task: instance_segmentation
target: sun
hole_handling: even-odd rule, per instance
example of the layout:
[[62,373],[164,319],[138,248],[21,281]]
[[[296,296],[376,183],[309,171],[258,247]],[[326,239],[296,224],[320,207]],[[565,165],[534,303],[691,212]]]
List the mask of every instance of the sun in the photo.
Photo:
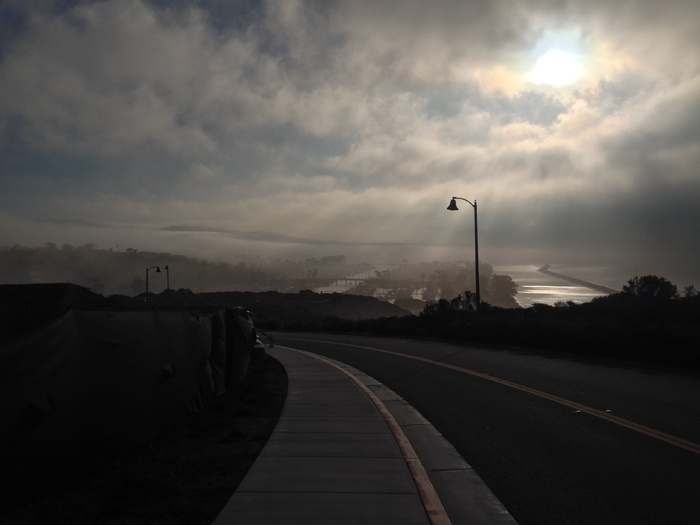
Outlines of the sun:
[[583,68],[579,57],[571,53],[557,49],[550,49],[540,56],[536,61],[528,77],[528,81],[538,84],[545,84],[557,87],[568,85],[573,83],[581,77]]

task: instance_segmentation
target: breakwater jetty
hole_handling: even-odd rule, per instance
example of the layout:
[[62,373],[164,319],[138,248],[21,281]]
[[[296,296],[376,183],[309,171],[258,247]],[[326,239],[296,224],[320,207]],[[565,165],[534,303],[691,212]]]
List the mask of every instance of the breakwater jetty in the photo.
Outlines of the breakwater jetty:
[[601,292],[607,294],[614,294],[621,291],[617,290],[585,281],[580,279],[555,272],[550,271],[551,265],[547,264],[538,269],[538,271],[547,275],[561,279],[577,285],[592,289],[592,290]]

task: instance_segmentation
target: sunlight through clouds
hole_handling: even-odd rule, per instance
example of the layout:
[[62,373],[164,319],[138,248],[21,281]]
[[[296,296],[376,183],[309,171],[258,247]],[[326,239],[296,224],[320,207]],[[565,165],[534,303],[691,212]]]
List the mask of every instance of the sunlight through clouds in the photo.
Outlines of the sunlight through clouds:
[[549,84],[555,86],[562,86],[574,83],[582,74],[583,68],[578,57],[564,51],[557,49],[553,49],[546,52],[537,59],[529,76],[529,80],[535,83]]
[[[451,195],[465,195],[479,201],[482,254],[489,263],[557,263],[550,255],[579,262],[607,254],[607,265],[645,255],[649,273],[663,273],[664,264],[698,271],[700,252],[685,242],[700,214],[691,197],[698,195],[700,38],[694,23],[700,16],[700,3],[681,0],[555,3],[534,0],[512,3],[449,0],[294,2],[111,0],[29,4],[13,0],[0,5],[0,213],[22,228],[2,230],[2,244],[36,244],[70,242],[127,242],[130,235],[147,251],[150,240],[174,253],[210,244],[212,252],[234,254],[259,248],[261,256],[343,249],[348,257],[421,258],[449,252],[455,227],[463,228],[468,217],[452,218],[443,211]],[[225,231],[255,231],[269,233],[264,244],[220,234]],[[84,224],[109,223],[99,238]],[[272,239],[305,239],[310,243],[276,242]],[[184,223],[186,230],[163,230]]]
[[529,52],[529,72],[527,76],[528,80],[536,84],[546,84],[558,87],[569,85],[582,78],[585,72],[585,62],[594,62],[596,58],[591,56],[585,57],[586,50],[580,29],[560,30],[553,30],[545,29],[534,48]]

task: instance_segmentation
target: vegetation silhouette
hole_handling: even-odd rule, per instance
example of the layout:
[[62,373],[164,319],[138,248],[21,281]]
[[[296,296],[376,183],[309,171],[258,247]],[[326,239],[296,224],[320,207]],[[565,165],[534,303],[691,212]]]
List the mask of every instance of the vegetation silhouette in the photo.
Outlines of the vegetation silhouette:
[[[443,299],[427,304],[419,315],[353,321],[336,318],[312,319],[276,325],[268,328],[291,330],[316,330],[358,332],[378,334],[438,338],[489,344],[522,346],[597,357],[621,359],[652,364],[700,369],[700,296],[693,287],[688,287],[681,296],[674,285],[664,278],[655,276],[644,276],[631,279],[620,293],[594,299],[588,303],[578,304],[572,302],[558,303],[554,306],[535,304],[528,308],[517,309],[499,308],[484,302],[478,314],[474,307],[474,294],[468,291],[450,300]],[[264,328],[266,320],[262,319],[257,323]]]
[[[475,294],[470,291],[459,293],[460,286],[474,289],[473,268],[449,263],[399,265],[393,270],[376,271],[372,265],[347,264],[343,255],[302,261],[244,261],[233,264],[213,262],[166,253],[140,252],[132,248],[119,251],[97,249],[93,244],[58,247],[50,242],[42,248],[0,247],[0,265],[3,283],[71,282],[108,297],[112,305],[129,308],[240,305],[253,311],[256,326],[264,330],[292,330],[362,332],[378,334],[444,338],[470,342],[521,346],[700,369],[700,296],[692,285],[680,293],[675,285],[663,277],[648,275],[631,278],[619,293],[602,296],[587,303],[562,302],[555,305],[536,304],[527,308],[516,308],[517,286],[509,276],[496,275],[488,264],[480,264],[482,300],[481,312],[475,311]],[[309,291],[330,283],[333,275],[368,274],[374,270],[375,275],[363,280],[348,294],[319,294]],[[169,265],[171,290],[164,290],[165,278],[151,284],[147,302],[145,294],[145,268],[155,265]],[[426,302],[412,298],[410,285],[419,282],[429,296],[453,297]],[[392,304],[370,297],[380,288],[389,289]]]

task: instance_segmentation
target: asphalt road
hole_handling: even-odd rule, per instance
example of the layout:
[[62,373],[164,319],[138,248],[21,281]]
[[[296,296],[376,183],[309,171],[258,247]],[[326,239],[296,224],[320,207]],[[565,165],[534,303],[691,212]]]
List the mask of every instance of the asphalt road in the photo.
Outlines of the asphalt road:
[[476,470],[521,525],[572,524],[700,524],[700,373],[603,360],[586,359],[574,355],[421,340],[309,333],[277,333],[276,344],[314,352],[349,364],[380,380],[421,412],[453,445]]

